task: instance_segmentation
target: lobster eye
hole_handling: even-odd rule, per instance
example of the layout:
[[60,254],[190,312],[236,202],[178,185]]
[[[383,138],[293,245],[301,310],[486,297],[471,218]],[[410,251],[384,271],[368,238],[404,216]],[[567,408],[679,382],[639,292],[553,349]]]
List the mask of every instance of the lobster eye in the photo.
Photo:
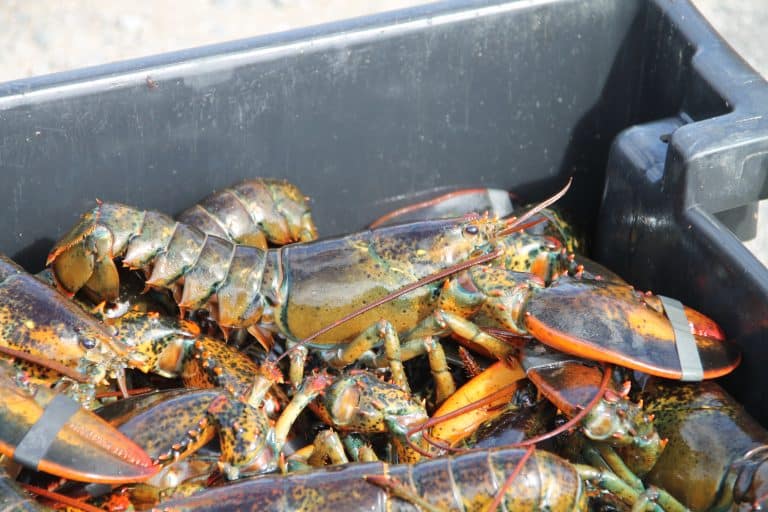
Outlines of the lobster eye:
[[479,228],[474,225],[470,225],[465,227],[465,232],[470,235],[475,235],[479,233]]
[[96,341],[92,339],[88,338],[80,338],[80,344],[86,349],[93,349],[96,345]]

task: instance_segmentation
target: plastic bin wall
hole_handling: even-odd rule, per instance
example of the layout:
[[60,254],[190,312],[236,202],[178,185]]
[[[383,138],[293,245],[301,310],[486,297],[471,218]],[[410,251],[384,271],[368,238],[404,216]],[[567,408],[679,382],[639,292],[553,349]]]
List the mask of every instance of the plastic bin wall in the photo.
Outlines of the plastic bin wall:
[[[721,41],[687,2],[679,0],[523,0],[516,2],[447,2],[344,22],[2,85],[0,100],[0,210],[6,226],[0,233],[0,248],[31,270],[40,269],[49,246],[98,198],[176,213],[214,190],[252,176],[279,176],[295,181],[311,197],[321,233],[328,235],[357,229],[388,209],[384,198],[428,188],[461,185],[506,187],[529,199],[553,192],[572,174],[575,184],[563,203],[592,237],[592,254],[641,287],[678,297],[716,318],[745,349],[746,361],[728,385],[759,419],[768,425],[768,398],[762,396],[768,300],[768,273],[711,214],[745,207],[768,194],[765,178],[768,123],[764,118],[768,86]],[[658,138],[672,134],[668,145]]]

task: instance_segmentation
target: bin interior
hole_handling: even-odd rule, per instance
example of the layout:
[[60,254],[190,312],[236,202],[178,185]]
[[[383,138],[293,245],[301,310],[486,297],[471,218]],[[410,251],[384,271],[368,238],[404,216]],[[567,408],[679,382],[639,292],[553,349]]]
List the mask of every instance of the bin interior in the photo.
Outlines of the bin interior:
[[[217,189],[254,176],[284,177],[296,183],[313,199],[313,211],[323,236],[356,230],[389,209],[385,198],[431,188],[483,185],[511,189],[524,198],[537,199],[555,191],[574,175],[573,187],[562,203],[588,235],[595,235],[598,217],[620,214],[604,206],[605,172],[612,141],[625,128],[669,117],[681,126],[728,114],[735,106],[692,62],[701,43],[680,27],[696,24],[694,32],[721,45],[687,2],[626,0],[525,0],[517,2],[450,2],[135,61],[0,85],[0,211],[7,227],[0,234],[0,247],[32,272],[41,269],[48,249],[99,198],[175,214]],[[622,245],[592,237],[593,249],[623,259]],[[695,289],[661,284],[664,292],[690,301]],[[725,326],[741,334],[743,325],[726,319]],[[660,286],[652,275],[643,277],[643,285]],[[629,280],[642,272],[625,264]],[[667,211],[666,222],[684,222]],[[692,307],[706,306],[706,300],[694,298]]]
[[574,189],[566,202],[585,226],[592,226],[599,204],[608,149],[616,133],[628,126],[685,112],[694,120],[728,111],[724,101],[691,75],[690,60],[694,49],[651,3],[636,1],[590,0],[584,1],[477,3],[470,8],[453,9],[451,4],[413,10],[409,14],[376,16],[338,33],[316,29],[204,50],[187,62],[151,66],[150,60],[6,85],[0,103],[3,138],[0,165],[6,185],[1,206],[9,227],[0,236],[0,246],[31,268],[39,267],[50,241],[64,231],[97,197],[175,213],[212,191],[251,176],[279,176],[294,181],[314,199],[314,210],[322,233],[329,235],[354,230],[387,208],[376,200],[405,192],[454,185],[488,185],[508,188],[534,198],[575,175]]

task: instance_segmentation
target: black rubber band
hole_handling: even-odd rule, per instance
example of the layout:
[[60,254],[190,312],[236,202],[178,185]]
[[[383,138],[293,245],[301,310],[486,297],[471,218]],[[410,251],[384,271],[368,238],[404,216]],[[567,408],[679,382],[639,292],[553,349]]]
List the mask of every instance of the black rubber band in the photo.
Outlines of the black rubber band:
[[13,459],[26,467],[36,469],[61,430],[68,421],[80,408],[80,404],[65,395],[56,395],[44,410],[43,414],[33,426],[29,429],[15,449]]

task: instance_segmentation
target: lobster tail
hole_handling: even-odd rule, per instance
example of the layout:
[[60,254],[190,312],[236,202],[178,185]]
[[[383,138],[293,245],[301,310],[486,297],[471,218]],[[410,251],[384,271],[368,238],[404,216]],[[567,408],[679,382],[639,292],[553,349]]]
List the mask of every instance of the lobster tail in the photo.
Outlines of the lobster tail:
[[238,246],[227,240],[205,233],[199,229],[176,221],[161,213],[139,210],[116,203],[100,203],[95,209],[85,214],[77,225],[53,248],[48,259],[58,286],[71,295],[83,289],[95,301],[115,301],[119,293],[119,276],[114,260],[121,257],[125,267],[144,271],[149,276],[146,283],[150,287],[169,289],[175,293],[181,309],[208,309],[222,327],[245,327],[259,318],[264,306],[264,300],[261,294],[261,280],[265,264],[265,251],[256,247]]
[[76,225],[53,247],[47,259],[47,265],[51,265],[56,282],[59,288],[72,295],[83,289],[90,295],[98,300],[115,300],[119,293],[119,279],[113,258],[123,255],[131,239],[140,232],[145,224],[145,212],[117,203],[99,203],[96,208],[84,214]]
[[242,244],[266,249],[267,241],[278,246],[299,241],[310,241],[317,238],[317,232],[304,196],[295,185],[282,180],[266,179],[253,179],[209,196],[198,204],[179,215],[179,221],[196,227],[207,233]]

